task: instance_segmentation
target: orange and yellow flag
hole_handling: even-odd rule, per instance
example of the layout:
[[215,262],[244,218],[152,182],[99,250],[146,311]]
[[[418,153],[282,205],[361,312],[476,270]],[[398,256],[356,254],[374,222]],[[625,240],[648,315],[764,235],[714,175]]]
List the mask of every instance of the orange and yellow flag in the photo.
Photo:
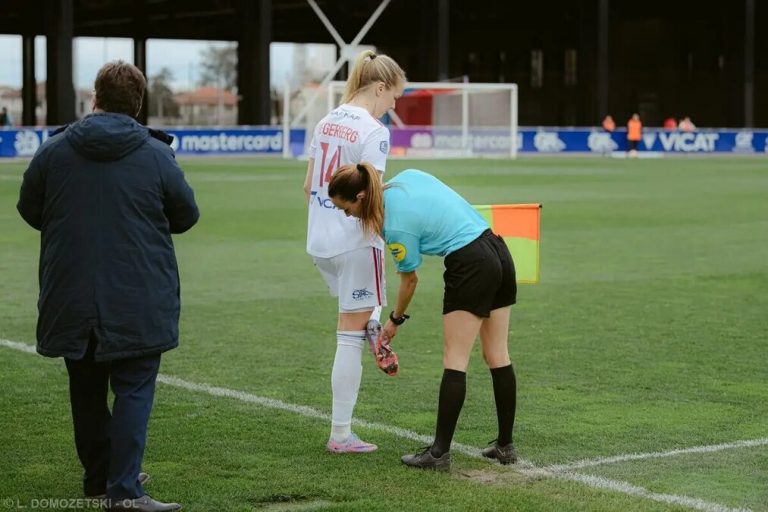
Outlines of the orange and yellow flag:
[[507,205],[478,205],[474,206],[486,220],[493,231],[504,239],[512,255],[515,264],[517,283],[537,283],[539,279],[540,227],[540,216],[541,204],[509,204]]

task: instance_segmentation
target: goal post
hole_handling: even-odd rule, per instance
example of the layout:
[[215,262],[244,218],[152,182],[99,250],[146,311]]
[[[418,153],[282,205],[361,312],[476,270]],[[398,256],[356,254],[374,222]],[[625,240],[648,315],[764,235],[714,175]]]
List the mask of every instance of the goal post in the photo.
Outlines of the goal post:
[[[407,82],[403,96],[397,100],[395,109],[385,115],[383,121],[389,128],[391,133],[390,156],[399,157],[449,158],[490,157],[516,158],[519,144],[518,129],[518,89],[516,84],[485,83]],[[312,132],[317,122],[328,112],[339,105],[346,83],[342,81],[331,81],[321,90],[316,86],[302,96],[310,99],[302,101],[300,111],[291,119],[289,110],[290,102],[285,100],[285,125],[295,129],[305,128],[305,154],[311,140]],[[319,99],[325,92],[325,102]]]

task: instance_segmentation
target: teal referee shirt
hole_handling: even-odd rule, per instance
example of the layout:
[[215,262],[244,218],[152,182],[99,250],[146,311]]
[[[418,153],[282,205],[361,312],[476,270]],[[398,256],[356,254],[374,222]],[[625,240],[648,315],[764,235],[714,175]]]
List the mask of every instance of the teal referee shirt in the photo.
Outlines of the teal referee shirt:
[[384,228],[383,237],[394,259],[397,270],[401,272],[412,272],[422,264],[422,255],[434,255],[444,257],[467,245],[479,237],[489,227],[486,221],[468,202],[452,189],[435,177],[420,170],[407,169],[388,182],[384,192]]

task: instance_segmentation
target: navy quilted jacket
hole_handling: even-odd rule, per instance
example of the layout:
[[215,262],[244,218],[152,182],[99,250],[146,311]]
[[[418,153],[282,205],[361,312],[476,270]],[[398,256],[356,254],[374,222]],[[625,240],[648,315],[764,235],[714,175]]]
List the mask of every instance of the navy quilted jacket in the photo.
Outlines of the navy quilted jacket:
[[92,333],[98,341],[95,359],[101,361],[161,353],[177,346],[180,305],[180,286],[176,259],[171,234],[184,233],[198,221],[199,213],[193,193],[176,161],[172,150],[161,136],[126,115],[111,113],[93,113],[49,138],[38,150],[25,173],[17,207],[24,220],[41,233],[37,338],[37,351],[44,356],[78,359],[84,355]]

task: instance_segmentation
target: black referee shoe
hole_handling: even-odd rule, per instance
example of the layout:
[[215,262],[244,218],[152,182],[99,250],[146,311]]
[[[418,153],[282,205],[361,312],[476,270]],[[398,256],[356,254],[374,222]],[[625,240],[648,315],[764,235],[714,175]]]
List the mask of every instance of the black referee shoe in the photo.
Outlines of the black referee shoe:
[[439,471],[449,471],[451,467],[451,458],[449,452],[444,453],[441,457],[437,458],[430,453],[431,446],[427,446],[422,452],[412,455],[405,455],[401,457],[402,463],[408,466],[421,469],[429,469]]
[[497,440],[493,440],[491,445],[484,449],[481,452],[484,457],[498,460],[502,464],[507,465],[516,463],[518,459],[513,443],[510,443],[504,446],[499,446]]

